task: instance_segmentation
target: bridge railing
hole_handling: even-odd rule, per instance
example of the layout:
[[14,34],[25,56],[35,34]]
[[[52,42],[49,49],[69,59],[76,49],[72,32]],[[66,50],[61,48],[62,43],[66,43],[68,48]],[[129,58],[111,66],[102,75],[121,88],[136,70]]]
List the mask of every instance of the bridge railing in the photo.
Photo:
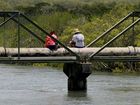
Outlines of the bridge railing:
[[[87,61],[93,59],[94,59],[94,57],[104,49],[121,36],[127,31],[134,27],[140,20],[140,18],[139,18],[136,20],[134,20],[134,17],[140,17],[140,12],[134,12],[130,13],[126,16],[113,26],[94,40],[89,44],[85,47],[89,47],[94,44],[109,33],[110,32],[117,27],[126,20],[130,18],[131,17],[133,17],[133,21],[132,24],[131,24],[119,33],[116,36],[106,43],[101,47],[100,48],[100,49],[90,55],[86,56],[88,58],[83,58],[79,55],[81,54],[76,53],[66,46],[61,42],[58,40],[54,38],[45,30],[36,23],[31,20],[26,16],[23,14],[19,12],[0,12],[0,17],[4,17],[4,18],[3,22],[0,23],[0,27],[4,26],[4,30],[6,26],[4,25],[7,23],[11,20],[13,20],[11,21],[17,24],[17,32],[18,30],[17,34],[19,35],[16,36],[17,38],[16,42],[17,40],[18,52],[18,59],[22,59],[22,60],[24,59],[20,57],[20,49],[22,45],[21,44],[21,37],[22,37],[24,36],[20,35],[21,30],[20,26],[21,27],[26,31],[32,35],[32,37],[35,37],[39,41],[44,44],[45,43],[44,39],[40,36],[38,36],[36,32],[35,32],[30,28],[22,22],[24,20],[28,21],[30,23],[43,33],[44,36],[48,35],[49,36],[53,38],[55,40],[71,54],[75,56],[76,57],[76,60],[75,59],[75,58],[71,60],[74,61],[78,61],[85,59],[83,60]],[[65,59],[66,61],[71,58],[69,57],[68,57]],[[6,53],[6,47],[4,44],[5,51]],[[45,58],[46,60],[50,58]],[[21,19],[22,17],[22,20]]]
[[[140,20],[139,16],[140,18],[140,12],[132,12],[130,13],[126,16],[123,18],[118,22],[106,31],[102,34],[100,35],[94,40],[85,47],[89,47],[98,42],[99,40],[107,35],[108,35],[109,31],[110,32],[117,27],[127,20],[128,18],[133,17],[132,22],[132,23],[119,33],[111,39],[101,47],[100,48],[99,50],[94,53],[93,53],[89,56],[88,60],[90,60],[94,57],[105,48],[108,46],[117,39],[121,36],[126,32],[132,28],[133,28],[133,35],[134,33],[134,27]],[[134,17],[138,17],[138,19],[136,20],[134,20]]]
[[[49,36],[53,39],[56,40],[57,43],[64,48],[70,53],[75,56],[76,56],[77,60],[80,60],[80,56],[74,52],[66,46],[61,42],[50,35],[47,31],[40,27],[37,23],[33,22],[33,21],[23,14],[19,12],[0,12],[0,17],[4,17],[4,20],[1,24],[0,22],[0,27],[4,26],[5,24],[11,20],[15,22],[17,24],[17,28],[18,34],[17,38],[18,42],[17,40],[18,52],[18,57],[20,60],[20,53],[21,41],[21,37],[20,33],[21,29],[20,27],[21,27],[29,33],[34,37],[38,39],[40,42],[44,44],[45,42],[45,40],[40,37],[34,32],[29,28],[21,22],[21,18],[24,19],[33,25],[39,30],[45,34],[44,36],[48,35]],[[7,18],[8,16],[8,19],[5,19],[5,17]]]
[[98,41],[102,38],[104,37],[115,28],[118,26],[126,20],[131,16],[132,16],[133,12],[130,13],[118,22],[106,31],[102,34],[100,35],[86,46],[87,47],[89,47],[96,43]]

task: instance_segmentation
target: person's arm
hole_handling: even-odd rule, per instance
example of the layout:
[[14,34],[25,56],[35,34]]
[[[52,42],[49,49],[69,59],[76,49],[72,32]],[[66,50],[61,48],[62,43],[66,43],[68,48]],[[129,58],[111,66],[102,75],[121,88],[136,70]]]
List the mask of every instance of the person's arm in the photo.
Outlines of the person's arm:
[[75,34],[72,38],[71,42],[70,40],[70,45],[71,47],[75,47],[76,42],[75,41]]

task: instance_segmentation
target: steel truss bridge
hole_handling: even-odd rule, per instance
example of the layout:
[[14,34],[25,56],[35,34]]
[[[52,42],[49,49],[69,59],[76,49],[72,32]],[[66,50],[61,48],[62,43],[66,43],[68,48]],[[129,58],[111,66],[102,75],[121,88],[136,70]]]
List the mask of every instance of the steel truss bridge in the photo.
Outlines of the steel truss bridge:
[[[0,51],[0,61],[4,61],[2,62],[9,61],[15,61],[44,62],[83,62],[96,60],[101,61],[127,61],[139,61],[140,59],[140,57],[135,55],[139,55],[139,47],[127,46],[129,47],[108,47],[109,45],[126,32],[131,29],[132,29],[132,34],[135,34],[135,25],[139,23],[140,19],[140,12],[132,12],[123,18],[113,26],[107,30],[107,31],[100,35],[90,43],[84,48],[82,49],[70,48],[58,40],[54,38],[45,30],[22,13],[18,12],[0,12],[0,17],[4,18],[4,20],[0,23],[0,27],[5,27],[5,24],[7,24],[11,22],[11,21],[15,22],[18,26],[17,25],[18,36],[17,34],[18,39],[17,44],[17,48],[6,48],[6,46],[5,45],[1,46]],[[27,21],[44,33],[44,34],[49,36],[58,42],[63,48],[61,48],[57,51],[50,51],[46,48],[21,48],[20,37],[20,29],[22,28],[25,30],[34,37],[36,38],[43,43],[45,43],[44,39],[39,36],[29,28],[25,25],[22,23],[20,18],[21,18]],[[102,38],[108,35],[108,33],[112,31],[120,25],[129,19],[130,18],[132,18],[132,21],[130,25],[128,26],[114,37],[109,41],[102,46],[100,47],[92,47],[92,45],[94,45]],[[40,53],[40,57],[39,55]]]
[[[86,77],[88,77],[91,73],[90,67],[90,63],[88,62],[97,61],[136,61],[140,62],[140,47],[135,47],[134,44],[130,46],[124,47],[109,47],[115,40],[124,35],[128,30],[132,30],[132,36],[136,35],[135,34],[135,26],[140,24],[138,24],[140,20],[140,12],[135,11],[130,13],[102,34],[100,35],[90,43],[84,48],[71,48],[67,46],[60,41],[52,37],[46,30],[41,27],[35,22],[30,19],[22,13],[20,12],[0,12],[0,21],[1,19],[0,27],[6,30],[6,25],[12,21],[16,24],[17,34],[17,40],[15,40],[17,43],[17,47],[14,48],[8,47],[3,42],[3,46],[0,47],[0,62],[52,62],[60,62],[64,63],[64,67],[63,69],[64,73],[68,76],[68,90],[85,90],[87,86],[86,83]],[[35,27],[46,36],[47,35],[51,37],[53,39],[62,47],[55,51],[50,51],[49,49],[36,47],[37,48],[30,48],[22,47],[21,40],[22,34],[21,36],[21,31],[23,30],[30,34],[31,36],[35,38],[43,44],[45,43],[44,39],[35,32],[22,21],[30,22],[29,23],[33,26]],[[103,45],[100,47],[92,47],[92,45],[95,45],[100,39],[105,37],[111,32],[122,24],[128,20],[128,19],[132,19],[131,23],[115,36]],[[3,37],[6,39],[4,35]],[[133,36],[133,40],[135,40]]]

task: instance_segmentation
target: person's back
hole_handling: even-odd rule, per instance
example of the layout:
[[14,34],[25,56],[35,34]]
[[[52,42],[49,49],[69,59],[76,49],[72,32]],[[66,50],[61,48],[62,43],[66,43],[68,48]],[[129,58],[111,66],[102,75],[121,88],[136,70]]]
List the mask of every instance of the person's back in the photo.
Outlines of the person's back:
[[[49,48],[51,50],[55,50],[56,48],[56,41],[49,36],[47,36],[45,42],[45,47]],[[55,37],[53,38],[57,39],[57,37],[54,32],[52,32],[49,34],[53,36],[51,37]]]
[[79,48],[83,48],[84,46],[84,35],[80,33],[76,33],[73,37],[72,39],[75,43],[75,47]]
[[[49,36],[47,36],[46,39],[46,47],[51,45],[55,45],[56,44],[55,40],[54,40]],[[52,36],[57,39],[57,36],[53,34]]]
[[74,32],[73,39],[72,37],[72,42],[75,42],[75,47],[78,48],[83,48],[85,46],[84,43],[84,35],[77,29],[75,29]]

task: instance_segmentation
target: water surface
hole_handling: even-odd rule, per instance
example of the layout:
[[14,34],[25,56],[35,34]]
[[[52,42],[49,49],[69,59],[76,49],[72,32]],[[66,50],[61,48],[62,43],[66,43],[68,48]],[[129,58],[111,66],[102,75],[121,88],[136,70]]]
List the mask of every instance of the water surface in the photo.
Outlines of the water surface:
[[58,70],[53,68],[49,68],[47,67],[41,68],[26,66],[20,66],[10,65],[0,64],[0,105],[140,105],[140,76],[139,74],[135,75],[120,75],[109,73],[93,73],[88,77],[87,81],[88,87],[87,92],[68,92],[67,89],[67,79],[66,75],[61,71],[63,70]]

